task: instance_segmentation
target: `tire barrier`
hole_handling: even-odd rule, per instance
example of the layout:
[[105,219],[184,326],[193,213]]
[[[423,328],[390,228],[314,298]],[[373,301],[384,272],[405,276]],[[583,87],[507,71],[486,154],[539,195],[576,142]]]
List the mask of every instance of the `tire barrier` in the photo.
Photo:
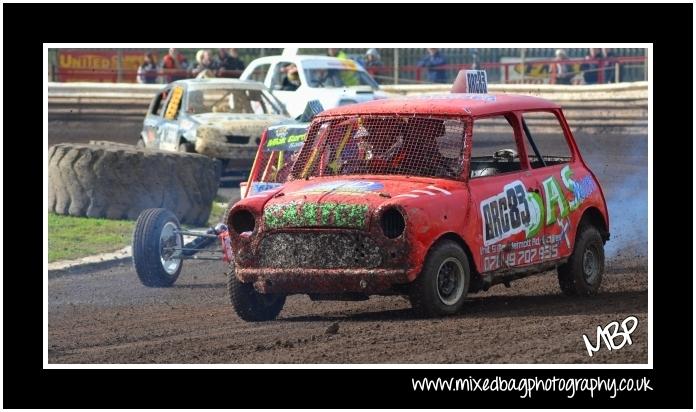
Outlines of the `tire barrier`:
[[218,188],[219,177],[214,161],[206,156],[137,148],[133,146],[103,142],[96,144],[56,144],[48,150],[48,210],[57,214],[115,219],[137,219],[142,210],[150,208],[165,208],[172,211],[182,223],[201,226],[207,223],[215,194]]

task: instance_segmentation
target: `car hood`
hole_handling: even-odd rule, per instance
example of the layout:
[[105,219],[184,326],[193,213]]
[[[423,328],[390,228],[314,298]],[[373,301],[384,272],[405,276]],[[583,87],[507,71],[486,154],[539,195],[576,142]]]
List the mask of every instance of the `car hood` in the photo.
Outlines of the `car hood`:
[[296,180],[287,183],[265,203],[263,216],[266,229],[274,229],[288,227],[333,227],[367,229],[371,218],[377,209],[388,204],[397,204],[415,200],[421,197],[427,197],[430,202],[438,196],[449,196],[457,183],[440,179],[427,179],[402,176],[395,177],[335,178],[320,178],[309,180]]
[[196,122],[197,127],[189,130],[189,135],[185,136],[190,140],[197,138],[203,138],[211,140],[219,140],[223,141],[225,136],[231,134],[244,136],[248,136],[252,138],[261,136],[265,128],[280,121],[290,119],[286,116],[271,114],[222,113],[205,113],[196,115],[190,118]]
[[288,116],[272,114],[249,114],[227,113],[207,113],[192,116],[190,117],[200,125],[198,127],[219,129],[225,131],[235,131],[241,128],[254,130],[254,135],[260,135],[264,128],[279,121],[288,120]]

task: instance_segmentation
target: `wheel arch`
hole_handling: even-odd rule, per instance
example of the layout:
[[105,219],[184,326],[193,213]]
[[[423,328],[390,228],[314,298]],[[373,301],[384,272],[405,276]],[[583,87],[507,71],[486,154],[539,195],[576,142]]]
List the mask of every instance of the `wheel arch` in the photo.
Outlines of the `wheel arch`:
[[584,210],[581,218],[578,227],[582,227],[584,225],[591,225],[597,228],[600,232],[603,241],[605,242],[609,240],[610,234],[607,224],[603,215],[598,208],[594,206],[591,206]]
[[428,252],[429,253],[435,245],[441,241],[445,240],[449,240],[454,242],[458,244],[464,251],[467,257],[469,265],[470,270],[470,274],[472,277],[480,278],[480,275],[475,264],[471,250],[464,239],[458,234],[454,232],[448,232],[443,234],[434,241],[429,247]]

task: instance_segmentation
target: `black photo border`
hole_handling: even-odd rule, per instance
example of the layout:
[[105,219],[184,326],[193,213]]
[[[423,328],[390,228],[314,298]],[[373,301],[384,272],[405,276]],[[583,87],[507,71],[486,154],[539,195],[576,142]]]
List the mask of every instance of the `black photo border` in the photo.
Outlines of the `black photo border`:
[[[497,43],[538,42],[588,43],[597,42],[653,43],[655,51],[654,94],[654,199],[661,199],[659,183],[683,175],[686,162],[675,162],[669,139],[681,138],[679,143],[687,147],[688,124],[674,119],[692,119],[693,87],[689,73],[693,63],[693,5],[607,4],[384,4],[366,3],[321,5],[317,4],[7,4],[3,6],[4,54],[4,205],[3,316],[3,407],[22,408],[402,408],[601,408],[693,407],[693,277],[684,272],[683,256],[690,256],[688,235],[677,238],[679,230],[688,231],[686,193],[678,209],[673,202],[654,202],[654,239],[671,239],[654,243],[653,310],[654,368],[646,370],[602,369],[448,369],[444,370],[382,369],[185,369],[89,369],[71,370],[43,369],[42,308],[42,260],[36,256],[41,249],[42,201],[42,140],[38,134],[38,89],[47,73],[37,74],[43,43],[126,42],[209,42],[214,41],[283,43],[368,42],[411,43],[436,42],[493,42]],[[649,378],[653,391],[626,392],[613,399],[606,394],[579,394],[570,400],[564,392],[537,393],[525,400],[516,392],[419,392],[412,389],[413,378],[502,377],[506,378],[555,377]],[[186,21],[205,14],[214,34]],[[28,157],[17,156],[16,144],[21,144],[21,153],[37,153]],[[36,195],[30,200],[16,200],[26,194]]]

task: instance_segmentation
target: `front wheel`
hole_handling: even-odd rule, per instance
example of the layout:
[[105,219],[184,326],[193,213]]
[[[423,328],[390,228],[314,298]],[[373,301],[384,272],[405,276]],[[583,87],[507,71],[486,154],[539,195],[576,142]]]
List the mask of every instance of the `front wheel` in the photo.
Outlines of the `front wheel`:
[[231,303],[237,315],[243,320],[250,322],[268,321],[276,319],[283,307],[286,299],[286,295],[274,294],[262,294],[256,291],[251,283],[244,283],[238,280],[235,274],[234,265],[231,265],[231,269],[228,275],[228,290]]
[[419,313],[426,316],[437,316],[450,315],[458,312],[461,308],[469,288],[470,280],[470,270],[467,256],[461,247],[453,241],[446,240],[437,243],[429,253],[420,276],[411,284],[409,297],[413,308]]
[[143,285],[150,287],[165,287],[173,285],[181,271],[183,260],[177,256],[183,246],[183,236],[179,233],[180,227],[178,219],[171,211],[165,209],[158,208],[144,210],[137,219],[133,236],[132,249],[133,263],[137,274]]
[[574,250],[566,263],[558,267],[558,276],[560,288],[564,294],[571,296],[588,296],[595,295],[598,291],[600,287],[604,270],[604,243],[599,231],[593,226],[585,225],[580,227],[576,240]]

